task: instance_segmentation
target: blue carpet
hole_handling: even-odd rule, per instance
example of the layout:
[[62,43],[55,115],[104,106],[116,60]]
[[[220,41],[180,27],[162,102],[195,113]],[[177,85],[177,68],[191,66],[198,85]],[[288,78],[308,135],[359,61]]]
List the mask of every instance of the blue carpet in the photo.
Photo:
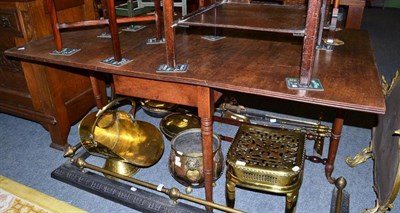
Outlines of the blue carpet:
[[[67,160],[62,157],[62,152],[47,147],[50,141],[49,135],[39,124],[4,114],[0,114],[1,145],[0,150],[1,161],[0,166],[0,174],[31,187],[90,212],[126,212],[132,210],[123,206],[51,178],[50,173]],[[373,180],[372,159],[355,168],[348,167],[344,161],[346,156],[353,155],[364,147],[368,146],[370,137],[370,129],[348,126],[346,125],[343,130],[342,141],[339,148],[334,176],[344,176],[347,180],[347,185],[345,189],[350,195],[350,212],[357,212],[374,206],[375,196],[373,189]],[[304,178],[298,201],[297,212],[329,212],[333,186],[327,182],[324,176],[324,167],[320,164],[316,164],[306,161]],[[285,196],[279,196],[240,189],[237,190],[236,208],[249,212],[284,212]],[[161,160],[155,165],[147,169],[141,169],[134,177],[156,184],[163,183],[167,188],[175,186],[184,191],[185,187],[176,182],[169,173],[167,166],[168,158],[170,150],[169,141],[165,139],[166,148]],[[214,202],[225,204],[224,191],[225,176],[222,175],[214,189]],[[223,124],[214,123],[214,132],[233,137],[237,128]],[[137,114],[137,119],[148,121],[158,126],[160,119],[147,116],[141,109]],[[73,126],[69,138],[71,144],[78,143],[77,126]],[[102,165],[103,159],[96,157],[91,157],[87,160],[92,163]],[[204,198],[204,189],[194,189],[192,195]],[[229,143],[223,142],[221,146],[225,155],[229,147]],[[313,143],[307,141],[307,153],[312,153]],[[399,205],[395,205],[393,212],[400,212]],[[327,154],[327,143],[323,152]]]

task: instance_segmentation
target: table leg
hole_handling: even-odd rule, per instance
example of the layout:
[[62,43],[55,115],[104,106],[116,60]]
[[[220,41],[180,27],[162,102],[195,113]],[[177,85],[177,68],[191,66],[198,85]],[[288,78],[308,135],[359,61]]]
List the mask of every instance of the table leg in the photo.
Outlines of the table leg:
[[97,108],[100,110],[103,106],[102,99],[102,95],[99,88],[98,79],[96,77],[94,72],[90,71],[89,74],[89,76],[93,92]]
[[331,176],[334,169],[334,164],[340,140],[342,130],[344,121],[344,114],[343,110],[339,109],[338,109],[336,113],[336,116],[333,122],[332,127],[332,131],[330,139],[329,151],[328,156],[327,162],[325,168],[325,173],[326,177],[331,184],[334,184],[335,180],[332,176]]
[[[213,122],[212,118],[214,113],[214,106],[213,93],[212,89],[204,87],[198,87],[198,92],[197,96],[198,100],[198,113],[201,120],[202,139],[203,163],[203,169],[205,180],[205,190],[206,200],[212,202],[213,200],[213,190],[212,186],[213,182],[213,162],[212,151],[213,129]],[[211,210],[211,208],[209,207],[206,209]]]

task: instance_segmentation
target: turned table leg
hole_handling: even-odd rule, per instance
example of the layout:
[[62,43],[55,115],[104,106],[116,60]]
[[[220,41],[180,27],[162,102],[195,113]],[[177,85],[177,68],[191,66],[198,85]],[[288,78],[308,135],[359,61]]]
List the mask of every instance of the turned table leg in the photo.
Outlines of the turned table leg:
[[[198,100],[198,113],[201,120],[202,139],[203,163],[203,170],[205,178],[205,190],[206,200],[212,202],[213,200],[213,166],[212,148],[213,132],[213,121],[212,119],[214,111],[214,105],[213,94],[212,89],[204,87],[198,87],[198,92],[197,96]],[[211,207],[207,207],[208,210],[211,210]]]
[[96,77],[94,72],[90,71],[89,74],[89,76],[93,92],[96,104],[96,105],[99,110],[103,108],[102,97],[102,95],[100,91],[99,86],[98,79]]
[[340,140],[342,130],[344,121],[343,110],[339,109],[338,109],[336,113],[336,117],[334,119],[332,126],[332,133],[331,133],[329,149],[327,162],[325,168],[325,173],[326,177],[331,184],[334,184],[335,180],[331,175],[332,175],[334,168],[334,164]]

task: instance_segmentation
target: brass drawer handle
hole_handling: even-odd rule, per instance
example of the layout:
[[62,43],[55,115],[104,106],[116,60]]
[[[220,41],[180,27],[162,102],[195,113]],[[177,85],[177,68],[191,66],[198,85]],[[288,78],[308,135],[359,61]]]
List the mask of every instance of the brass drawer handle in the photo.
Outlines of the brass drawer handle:
[[4,16],[2,16],[1,19],[1,26],[4,28],[11,27],[11,24],[8,18]]

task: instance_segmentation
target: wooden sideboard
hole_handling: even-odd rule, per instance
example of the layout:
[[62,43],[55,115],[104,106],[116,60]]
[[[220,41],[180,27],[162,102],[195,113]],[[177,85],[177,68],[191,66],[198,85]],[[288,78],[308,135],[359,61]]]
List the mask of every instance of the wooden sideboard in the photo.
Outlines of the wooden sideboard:
[[[95,104],[91,83],[87,72],[82,72],[78,69],[53,67],[19,61],[5,56],[4,51],[10,48],[23,45],[34,40],[51,35],[51,27],[46,7],[45,0],[0,0],[0,112],[6,113],[38,122],[50,133],[52,142],[50,146],[57,149],[61,149],[66,145],[70,127],[81,119]],[[94,19],[97,17],[94,7],[93,0],[70,1],[60,0],[57,5],[59,10],[58,17],[60,22]],[[101,100],[106,102],[105,85],[104,81],[99,83],[102,94]]]

